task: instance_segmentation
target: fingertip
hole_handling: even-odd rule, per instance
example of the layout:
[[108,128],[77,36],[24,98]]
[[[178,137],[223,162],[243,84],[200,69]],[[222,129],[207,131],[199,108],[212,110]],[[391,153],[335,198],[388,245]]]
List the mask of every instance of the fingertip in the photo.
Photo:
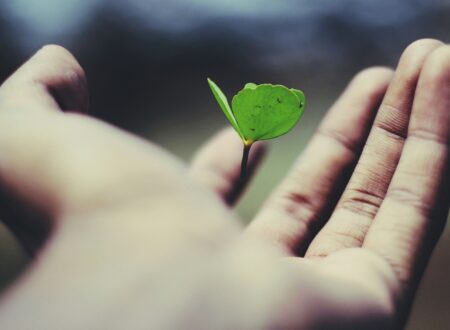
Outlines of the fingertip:
[[[88,87],[86,75],[83,69],[73,54],[68,50],[61,46],[53,44],[43,46],[35,55],[34,58],[44,64],[46,72],[35,72],[35,80],[45,85],[53,95],[60,106],[62,110],[74,110],[85,113],[88,109]],[[53,69],[49,66],[53,65]]]
[[364,69],[357,73],[353,80],[358,83],[364,84],[365,85],[369,84],[370,85],[375,83],[384,82],[384,83],[389,82],[393,75],[395,71],[391,68],[386,66],[373,66]]
[[413,112],[409,127],[409,135],[422,139],[431,139],[445,146],[450,145],[450,49],[449,45],[436,48],[427,58],[425,62],[419,79],[414,103]]
[[[81,112],[87,112],[89,101],[87,83],[85,72],[72,53],[63,47],[56,45],[46,45],[41,48],[25,63],[14,73],[7,80],[2,88],[5,90],[3,98],[17,106],[32,106],[40,105],[45,107],[58,108],[62,110],[71,110]],[[26,97],[22,96],[27,93]]]
[[240,182],[240,169],[243,151],[243,142],[237,133],[230,126],[221,130],[212,137],[209,141],[205,143],[195,155],[191,163],[190,174],[196,180],[217,194],[227,203],[231,205],[234,204],[241,193],[261,162],[267,150],[267,144],[260,142],[254,143],[251,149],[248,162],[248,176],[246,182]]
[[425,62],[423,69],[422,75],[431,81],[434,81],[434,84],[440,85],[444,87],[448,87],[450,80],[450,45],[445,45],[434,50],[428,57]]
[[413,81],[417,78],[424,63],[428,56],[436,49],[444,45],[441,41],[433,39],[421,39],[412,43],[406,47],[401,56],[399,62],[397,71],[399,75],[400,75],[406,79]]

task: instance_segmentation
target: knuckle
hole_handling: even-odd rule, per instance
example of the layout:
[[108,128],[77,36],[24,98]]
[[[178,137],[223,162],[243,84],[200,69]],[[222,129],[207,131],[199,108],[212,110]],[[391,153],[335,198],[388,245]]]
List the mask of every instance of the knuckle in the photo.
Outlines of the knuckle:
[[[389,121],[385,120],[375,120],[373,127],[374,131],[375,129],[386,139],[403,143],[407,136],[406,129],[402,125],[397,122],[393,120]],[[380,106],[379,112],[383,114],[388,113],[392,115],[396,115],[397,117],[404,116],[399,108],[383,102]]]
[[340,201],[339,206],[340,208],[345,209],[353,213],[357,214],[371,218],[375,217],[383,198],[370,190],[366,189],[358,188],[349,188],[346,193],[346,196]]

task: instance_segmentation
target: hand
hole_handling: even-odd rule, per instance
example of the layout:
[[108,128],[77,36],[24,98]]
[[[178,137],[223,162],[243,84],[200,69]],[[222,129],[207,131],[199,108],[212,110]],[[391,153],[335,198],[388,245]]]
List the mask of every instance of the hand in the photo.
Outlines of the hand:
[[[25,275],[4,295],[0,305],[0,329],[262,329],[266,328],[381,329],[402,327],[425,265],[444,225],[449,206],[450,48],[435,40],[420,40],[406,49],[395,72],[385,68],[369,68],[356,76],[325,118],[311,142],[288,176],[274,192],[249,227],[242,231],[226,205],[236,201],[241,144],[230,129],[218,135],[197,154],[190,168],[157,147],[90,117],[61,110],[84,112],[88,106],[84,72],[68,52],[56,46],[44,47],[0,87],[0,179],[9,202],[2,209],[5,221],[29,250],[37,253],[37,258]],[[13,217],[11,198],[35,212]],[[249,167],[254,169],[264,150],[260,144],[254,151]]]

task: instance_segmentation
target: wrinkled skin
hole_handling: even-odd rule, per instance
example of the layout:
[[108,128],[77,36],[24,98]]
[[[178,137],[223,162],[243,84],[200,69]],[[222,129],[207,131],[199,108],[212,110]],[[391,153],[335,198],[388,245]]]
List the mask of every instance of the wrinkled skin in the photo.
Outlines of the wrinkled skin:
[[[379,67],[367,69],[357,74],[324,119],[308,147],[247,228],[242,228],[229,208],[236,201],[241,145],[239,137],[229,128],[218,134],[198,152],[191,164],[187,166],[157,146],[86,115],[88,96],[84,72],[71,54],[59,46],[46,46],[14,73],[0,88],[0,176],[2,191],[2,218],[36,259],[22,276],[3,295],[0,305],[0,329],[378,329],[401,328],[406,321],[415,291],[432,250],[444,226],[449,207],[450,47],[435,40],[418,40],[406,48],[395,70]],[[256,144],[250,160],[250,169],[254,170],[264,151],[264,146]]]

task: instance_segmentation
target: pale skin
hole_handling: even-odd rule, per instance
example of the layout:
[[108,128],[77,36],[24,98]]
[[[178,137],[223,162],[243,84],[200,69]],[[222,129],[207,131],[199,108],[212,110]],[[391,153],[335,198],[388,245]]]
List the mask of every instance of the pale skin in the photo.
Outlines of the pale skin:
[[[0,329],[378,329],[401,328],[406,321],[418,283],[445,223],[449,207],[450,76],[450,46],[428,39],[414,42],[404,51],[395,70],[381,67],[367,69],[356,75],[323,120],[316,134],[280,185],[276,188],[248,227],[243,229],[230,209],[239,194],[237,188],[242,144],[235,133],[227,129],[213,137],[196,155],[189,166],[155,145],[86,115],[88,96],[84,72],[71,53],[58,46],[45,46],[0,86],[0,180],[2,188],[2,218],[36,259],[23,275],[3,295],[0,305]],[[264,145],[255,145],[249,166],[251,174],[264,151]]]

